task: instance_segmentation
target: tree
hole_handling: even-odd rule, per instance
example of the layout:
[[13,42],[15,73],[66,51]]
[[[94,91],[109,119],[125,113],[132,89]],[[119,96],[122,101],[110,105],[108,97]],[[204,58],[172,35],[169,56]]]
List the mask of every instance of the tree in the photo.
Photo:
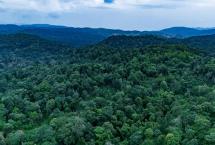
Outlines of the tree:
[[142,131],[137,131],[135,132],[131,135],[129,139],[131,141],[129,141],[131,145],[139,145],[143,143],[143,135]]
[[207,132],[207,130],[209,130],[211,124],[209,120],[204,116],[197,115],[194,121],[193,128],[197,134],[197,137],[202,140],[203,140],[205,135]]
[[25,135],[23,131],[22,130],[18,130],[20,131],[16,131],[15,133],[9,133],[7,136],[6,140],[7,144],[12,145],[18,145],[22,144],[22,143],[24,140]]
[[153,130],[150,128],[149,128],[145,130],[145,134],[144,132],[146,138],[151,139],[153,136]]
[[96,143],[99,145],[103,145],[107,142],[111,140],[113,137],[113,135],[111,131],[112,130],[106,129],[103,127],[99,127],[99,126],[94,129],[94,130],[96,137]]
[[5,139],[3,135],[4,134],[0,132],[0,145],[6,145]]
[[55,109],[56,104],[54,99],[51,99],[47,101],[46,105],[46,109],[47,113],[51,113],[53,110],[54,109]]
[[8,134],[13,131],[14,127],[13,124],[9,123],[5,123],[7,124],[4,124],[3,131],[3,133],[7,135]]
[[166,136],[165,141],[166,141],[166,145],[179,145],[179,141],[177,139],[174,134],[170,133],[169,132]]
[[215,144],[215,128],[213,128],[209,130],[207,134],[206,136],[205,134],[205,139],[207,143],[207,144],[211,145]]
[[56,139],[58,143],[63,143],[66,145],[72,145],[83,144],[85,143],[84,136],[87,132],[90,132],[90,128],[87,127],[87,125],[83,119],[78,117],[72,116],[70,117],[62,117],[53,119],[50,124],[54,129],[56,132]]

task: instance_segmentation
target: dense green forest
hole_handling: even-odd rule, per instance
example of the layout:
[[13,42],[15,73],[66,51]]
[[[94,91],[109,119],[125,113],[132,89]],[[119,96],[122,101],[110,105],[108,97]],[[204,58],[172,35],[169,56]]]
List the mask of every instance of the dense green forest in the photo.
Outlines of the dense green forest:
[[163,38],[151,36],[139,37],[132,37],[122,36],[109,38],[95,45],[82,48],[74,49],[69,46],[62,44],[45,40],[35,36],[24,34],[18,34],[14,35],[5,35],[0,37],[0,132],[0,145],[121,145],[215,145],[215,58],[212,56],[197,50],[177,41],[171,42]]

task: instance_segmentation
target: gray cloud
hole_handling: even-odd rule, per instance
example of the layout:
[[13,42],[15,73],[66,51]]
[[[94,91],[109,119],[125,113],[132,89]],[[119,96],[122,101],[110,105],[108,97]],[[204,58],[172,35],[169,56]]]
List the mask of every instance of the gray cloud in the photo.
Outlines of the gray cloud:
[[0,8],[2,9],[6,9],[11,10],[9,9],[16,10],[34,10],[34,11],[50,13],[55,12],[66,12],[73,11],[76,9],[85,8],[92,7],[90,8],[102,7],[120,9],[141,8],[148,8],[146,9],[153,8],[153,9],[160,8],[168,8],[175,7],[183,5],[184,6],[210,6],[214,5],[215,0],[0,0]]
[[83,27],[100,27],[128,29],[137,29],[141,30],[152,29],[158,29],[166,27],[175,26],[187,26],[198,27],[205,26],[203,27],[215,26],[214,14],[215,12],[215,0],[116,0],[112,3],[107,4],[102,0],[0,0],[0,23],[16,23],[20,24],[27,23],[25,24],[40,23],[45,23]]

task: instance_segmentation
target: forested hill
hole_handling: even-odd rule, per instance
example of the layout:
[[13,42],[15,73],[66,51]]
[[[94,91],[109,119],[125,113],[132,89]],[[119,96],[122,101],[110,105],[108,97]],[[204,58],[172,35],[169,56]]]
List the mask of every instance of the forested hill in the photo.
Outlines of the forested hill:
[[206,53],[206,54],[211,55],[213,56],[215,53],[215,35],[198,36],[181,39],[173,38],[168,38],[160,36],[151,35],[139,36],[128,36],[122,35],[120,36],[112,36],[99,43],[99,44],[106,45],[110,47],[119,48],[142,48],[146,46],[153,46],[172,45],[184,45],[186,46],[190,48],[188,49],[194,49],[198,51]]
[[143,48],[143,47],[152,45],[157,46],[165,44],[165,45],[170,44],[174,44],[180,40],[177,41],[177,39],[172,39],[160,36],[151,35],[139,36],[131,36],[122,35],[118,36],[112,36],[97,44],[101,45],[100,44],[115,48]]
[[[123,37],[123,41],[119,40],[120,37],[112,37],[96,45],[78,49],[59,55],[54,55],[54,63],[47,61],[41,63],[33,62],[29,65],[26,58],[21,61],[23,65],[18,64],[14,64],[11,69],[7,69],[8,65],[2,62],[0,72],[0,145],[65,145],[214,145],[215,123],[215,93],[214,89],[215,79],[215,61],[214,57],[206,56],[187,48],[186,45],[175,44],[171,44],[166,43],[166,39],[160,38],[155,39],[151,36],[146,38],[135,37]],[[3,44],[12,44],[19,49],[31,47],[37,49],[48,45],[48,48],[59,46],[53,42],[41,40],[33,36],[20,34],[18,37],[7,36],[9,40],[4,40],[2,35],[0,42]],[[52,55],[51,51],[47,51],[44,57],[48,58]],[[143,38],[149,42],[142,42]],[[16,59],[18,55],[12,55]],[[142,44],[137,46],[136,42]],[[37,47],[38,42],[42,43]],[[124,49],[123,45],[128,46]]]
[[[47,40],[35,35],[28,34],[24,33],[16,33],[14,34],[10,34],[0,35],[0,50],[1,54],[0,56],[4,55],[10,57],[14,57],[14,55],[24,58],[33,59],[39,60],[40,59],[62,55],[67,56],[77,50],[70,45],[64,44],[60,42]],[[208,54],[213,55],[215,54],[215,35],[202,36],[192,37],[184,39],[168,38],[160,36],[151,35],[139,36],[134,36],[121,35],[117,36],[112,36],[94,45],[95,46],[101,47],[101,46],[114,48],[121,49],[126,48],[130,49],[135,48],[143,48],[149,46],[177,45],[184,45],[190,48],[190,49],[194,49],[198,51],[205,52]],[[83,47],[83,49],[89,48],[91,47]]]
[[67,54],[67,52],[72,50],[71,46],[68,46],[59,42],[56,42],[40,38],[40,37],[28,34],[21,33],[18,33],[14,34],[0,35],[0,57],[1,67],[5,67],[9,66],[12,67],[18,65],[26,65],[27,61],[29,63],[33,63],[38,62],[45,63],[42,61],[48,61],[55,60],[55,58],[61,59],[59,58],[61,57],[65,57],[65,54]]
[[204,36],[200,36],[192,37],[182,40],[184,41],[183,43],[192,48],[203,51],[203,52],[207,52],[209,54],[214,56],[215,54],[215,35],[208,35]]

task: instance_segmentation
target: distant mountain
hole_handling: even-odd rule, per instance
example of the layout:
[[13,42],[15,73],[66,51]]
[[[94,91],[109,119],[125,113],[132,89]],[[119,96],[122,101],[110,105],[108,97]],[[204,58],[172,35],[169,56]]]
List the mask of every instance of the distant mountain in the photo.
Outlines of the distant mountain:
[[5,34],[16,33],[21,30],[23,29],[21,27],[16,25],[9,24],[7,25],[0,25],[0,34]]
[[30,25],[22,25],[19,27],[28,28],[66,28],[66,26],[50,25],[51,24],[34,24]]
[[215,29],[211,28],[211,29],[193,28],[181,27],[171,27],[173,28],[169,28],[161,30],[160,33],[162,35],[170,37],[185,38],[194,36],[209,35],[215,34]]
[[212,35],[215,34],[215,29],[211,28],[212,29],[191,28],[183,27],[174,27],[166,29],[164,29],[160,31],[131,31],[115,30],[111,29],[95,28],[77,28],[61,26],[52,25],[44,24],[34,24],[32,25],[0,25],[0,34],[6,34],[23,33],[35,35],[48,40],[56,41],[71,45],[71,46],[76,47],[81,47],[83,46],[95,44],[106,39],[107,38],[111,36],[121,35],[132,36],[136,36],[153,35],[161,37],[174,38],[179,38],[181,39],[196,36]]
[[181,27],[171,27],[173,28],[164,29],[160,31],[163,35],[166,35],[172,37],[178,37],[180,38],[193,36],[197,35],[201,35],[202,30],[198,30],[193,28]]
[[23,25],[19,26],[15,25],[0,25],[0,34],[4,34],[21,33],[19,32],[24,33],[36,35],[46,39],[63,42],[71,45],[75,47],[77,47],[94,44],[107,38],[113,35],[140,35],[143,33],[139,31],[127,31],[117,30],[98,28],[97,29],[91,28],[77,28],[60,26],[41,24],[36,24],[34,25]]
[[121,31],[116,30],[100,29],[81,28],[52,28],[48,27],[50,28],[36,28],[26,29],[22,31],[22,32],[30,34],[37,35],[43,38],[45,38],[51,40],[63,42],[71,45],[75,47],[83,46],[88,45],[94,44],[105,39],[111,35],[124,34],[129,33],[127,34],[132,35],[132,33]]

